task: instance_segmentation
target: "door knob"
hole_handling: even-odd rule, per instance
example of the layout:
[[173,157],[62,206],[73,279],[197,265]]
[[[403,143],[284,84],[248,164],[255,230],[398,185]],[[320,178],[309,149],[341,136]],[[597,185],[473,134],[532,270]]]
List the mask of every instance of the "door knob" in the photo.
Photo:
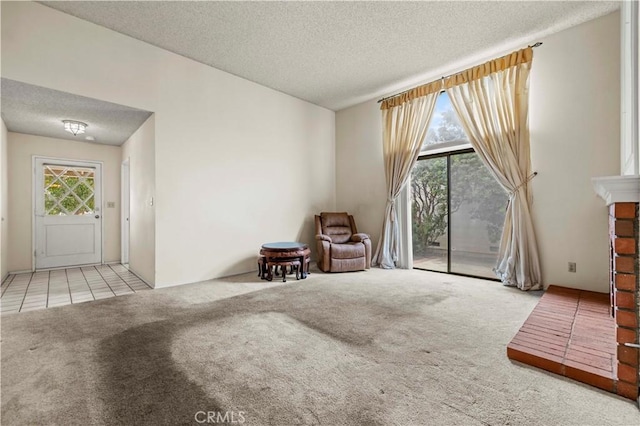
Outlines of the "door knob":
[[95,215],[95,218],[98,219],[101,217],[99,215]]

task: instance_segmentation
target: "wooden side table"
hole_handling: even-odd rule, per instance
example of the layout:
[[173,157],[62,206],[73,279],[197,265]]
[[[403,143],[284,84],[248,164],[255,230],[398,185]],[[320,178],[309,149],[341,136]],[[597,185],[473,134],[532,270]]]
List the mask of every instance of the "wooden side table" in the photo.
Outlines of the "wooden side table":
[[277,268],[279,265],[282,269],[283,277],[283,281],[286,281],[286,270],[287,266],[293,267],[297,268],[296,278],[305,279],[309,271],[310,250],[307,244],[296,242],[272,242],[263,244],[260,251],[260,255],[264,256],[263,264],[261,272],[261,278],[270,281],[273,279],[273,267]]

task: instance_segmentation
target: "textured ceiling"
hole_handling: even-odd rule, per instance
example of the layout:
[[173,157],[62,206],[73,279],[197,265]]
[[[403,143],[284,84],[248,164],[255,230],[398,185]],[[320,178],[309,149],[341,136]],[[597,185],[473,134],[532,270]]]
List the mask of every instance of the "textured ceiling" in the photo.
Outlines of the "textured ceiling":
[[[79,141],[86,141],[86,137],[90,136],[96,139],[92,142],[113,145],[121,145],[141,126],[151,114],[150,112],[89,98],[2,78],[1,83],[1,103],[2,117],[9,131]],[[88,125],[85,133],[75,136],[63,130],[62,120],[69,119],[83,122]]]
[[46,1],[40,3],[247,79],[322,106],[336,110],[395,90],[417,78],[453,70],[446,67],[483,52],[489,52],[497,47],[550,34],[611,12],[619,7],[619,2],[577,1],[516,1],[360,2],[214,2]]

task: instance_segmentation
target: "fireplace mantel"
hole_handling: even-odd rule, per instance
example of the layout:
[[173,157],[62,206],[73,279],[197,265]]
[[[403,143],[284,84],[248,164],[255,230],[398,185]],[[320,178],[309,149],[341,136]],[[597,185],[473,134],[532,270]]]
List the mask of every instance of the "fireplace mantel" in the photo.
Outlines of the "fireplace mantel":
[[604,200],[607,206],[616,203],[627,202],[636,203],[640,202],[640,175],[626,175],[622,176],[616,176],[596,177],[591,179],[596,193]]

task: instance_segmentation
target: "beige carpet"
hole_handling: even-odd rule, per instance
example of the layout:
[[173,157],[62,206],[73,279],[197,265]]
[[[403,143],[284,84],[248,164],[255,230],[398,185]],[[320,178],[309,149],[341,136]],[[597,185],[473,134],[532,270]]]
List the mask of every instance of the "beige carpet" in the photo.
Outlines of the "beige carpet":
[[493,282],[420,271],[388,271],[373,269],[363,273],[331,274],[313,273],[307,280],[266,283],[253,274],[81,304],[2,317],[1,409],[3,425],[46,424],[74,425],[101,424],[199,424],[209,412],[213,421],[229,420],[250,425],[283,425],[304,424],[351,425],[638,425],[640,414],[633,402],[572,381],[508,361],[505,347],[535,305],[540,294],[522,293]]

